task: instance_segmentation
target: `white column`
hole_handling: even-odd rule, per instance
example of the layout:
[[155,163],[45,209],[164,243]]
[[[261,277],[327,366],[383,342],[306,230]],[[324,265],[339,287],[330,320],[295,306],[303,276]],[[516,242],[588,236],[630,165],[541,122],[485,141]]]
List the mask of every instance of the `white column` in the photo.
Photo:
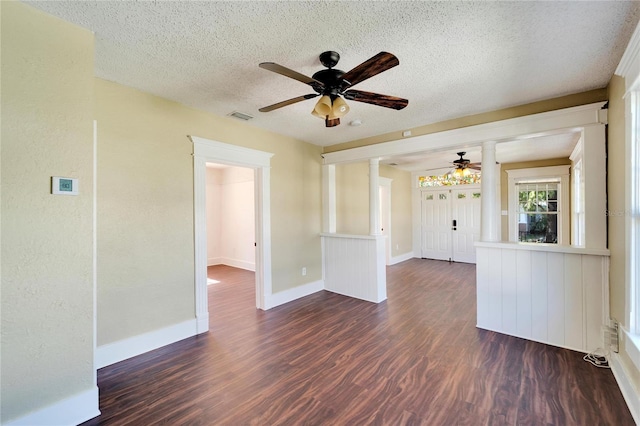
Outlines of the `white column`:
[[606,161],[605,138],[605,124],[596,124],[583,127],[583,172],[585,189],[584,198],[585,211],[584,215],[585,237],[584,244],[586,248],[606,249],[607,218],[606,213]]
[[499,242],[498,221],[499,215],[497,199],[497,186],[499,179],[496,167],[495,141],[485,141],[482,146],[482,160],[481,197],[481,233],[480,240],[484,242]]
[[370,159],[369,164],[369,201],[370,235],[381,235],[380,214],[379,183],[379,159]]
[[329,165],[323,165],[322,172],[323,202],[322,206],[323,208],[323,233],[336,233],[336,188],[335,165],[331,164]]

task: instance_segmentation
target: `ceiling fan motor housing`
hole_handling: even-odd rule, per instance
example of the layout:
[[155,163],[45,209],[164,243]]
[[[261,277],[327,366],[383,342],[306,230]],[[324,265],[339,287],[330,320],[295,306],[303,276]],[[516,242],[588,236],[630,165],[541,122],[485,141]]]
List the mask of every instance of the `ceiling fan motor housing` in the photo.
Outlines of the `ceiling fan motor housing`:
[[340,78],[344,75],[344,71],[336,69],[325,69],[317,72],[313,74],[312,78],[319,81],[323,83],[324,87],[320,87],[319,85],[313,86],[314,90],[319,93],[323,95],[328,95],[335,97],[339,95],[341,91],[342,79]]

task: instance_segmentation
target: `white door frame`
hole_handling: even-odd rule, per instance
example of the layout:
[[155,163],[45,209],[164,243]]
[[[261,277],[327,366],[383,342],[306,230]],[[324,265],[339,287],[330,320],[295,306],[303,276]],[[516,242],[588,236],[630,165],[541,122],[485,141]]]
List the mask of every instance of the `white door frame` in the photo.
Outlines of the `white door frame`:
[[264,310],[268,308],[268,299],[272,294],[271,254],[270,201],[270,159],[274,154],[256,150],[223,143],[194,136],[188,136],[193,143],[194,179],[194,234],[195,268],[194,272],[195,282],[195,305],[197,325],[197,334],[207,332],[209,328],[208,297],[207,290],[207,243],[206,220],[206,163],[210,162],[250,168],[254,169],[255,194],[256,260],[255,270],[256,278],[256,308]]
[[390,265],[392,256],[391,213],[391,184],[394,179],[383,177],[379,177],[380,199],[380,205],[381,213],[380,217],[381,221],[380,225],[383,229],[382,234],[386,236],[385,253],[386,261],[386,265]]

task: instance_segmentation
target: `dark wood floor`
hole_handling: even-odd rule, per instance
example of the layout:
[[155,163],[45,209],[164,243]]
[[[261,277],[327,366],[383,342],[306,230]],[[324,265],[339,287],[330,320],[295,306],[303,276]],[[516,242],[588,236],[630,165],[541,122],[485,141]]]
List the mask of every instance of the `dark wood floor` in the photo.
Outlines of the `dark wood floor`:
[[388,300],[376,305],[324,291],[266,312],[255,310],[254,273],[223,266],[211,268],[208,275],[222,282],[209,286],[210,332],[99,370],[98,376],[101,415],[85,425],[317,425],[416,424],[437,425],[634,425],[633,421],[610,370],[596,368],[582,360],[582,354],[475,328],[475,265],[413,259],[387,269]]

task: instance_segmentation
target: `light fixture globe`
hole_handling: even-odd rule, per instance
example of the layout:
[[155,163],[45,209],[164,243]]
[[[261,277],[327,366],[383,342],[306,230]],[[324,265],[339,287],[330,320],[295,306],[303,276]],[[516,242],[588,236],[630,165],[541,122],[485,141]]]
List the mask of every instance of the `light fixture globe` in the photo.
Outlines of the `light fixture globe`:
[[332,115],[339,118],[342,117],[348,113],[350,109],[346,102],[345,103],[344,99],[339,96],[334,99],[332,107]]
[[332,113],[332,104],[330,96],[324,94],[317,103],[314,110],[318,115],[324,118]]

